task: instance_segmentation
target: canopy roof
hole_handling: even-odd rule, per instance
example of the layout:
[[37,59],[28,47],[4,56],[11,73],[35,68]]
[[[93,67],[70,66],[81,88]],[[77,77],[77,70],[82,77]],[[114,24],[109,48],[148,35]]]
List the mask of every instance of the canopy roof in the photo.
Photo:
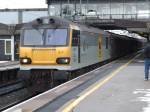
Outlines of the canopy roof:
[[120,3],[129,2],[135,2],[133,3],[140,2],[146,2],[146,0],[145,1],[143,0],[46,0],[47,2],[47,4],[58,3],[69,3],[67,2],[72,3],[80,3],[80,1],[83,3],[111,3],[116,2]]

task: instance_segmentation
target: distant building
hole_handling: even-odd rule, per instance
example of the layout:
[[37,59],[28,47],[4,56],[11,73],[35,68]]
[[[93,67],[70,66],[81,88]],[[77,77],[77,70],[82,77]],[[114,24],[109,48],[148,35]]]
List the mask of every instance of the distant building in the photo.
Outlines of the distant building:
[[1,9],[0,12],[0,45],[0,61],[5,60],[18,60],[19,54],[20,34],[21,24],[24,23],[34,20],[36,18],[44,16],[48,16],[48,12],[46,8],[41,8],[43,9]]

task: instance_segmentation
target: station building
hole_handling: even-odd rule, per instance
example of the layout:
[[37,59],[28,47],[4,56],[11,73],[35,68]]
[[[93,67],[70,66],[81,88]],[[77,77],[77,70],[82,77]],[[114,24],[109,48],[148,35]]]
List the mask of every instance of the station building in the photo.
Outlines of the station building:
[[43,16],[47,16],[48,14],[47,10],[46,8],[42,8],[40,9],[1,9],[0,12],[0,45],[0,61],[2,61],[6,60],[11,61],[18,60],[19,55],[19,51],[20,35],[21,24],[24,23],[31,21],[36,18]]

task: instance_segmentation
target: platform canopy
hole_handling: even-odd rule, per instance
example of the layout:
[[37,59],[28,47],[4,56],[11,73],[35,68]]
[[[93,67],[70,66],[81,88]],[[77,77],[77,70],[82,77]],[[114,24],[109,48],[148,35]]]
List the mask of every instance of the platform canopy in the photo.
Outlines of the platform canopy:
[[69,3],[67,2],[72,3],[80,3],[78,2],[87,3],[108,3],[112,2],[110,3],[115,2],[122,3],[129,2],[127,3],[132,2],[142,2],[147,0],[46,0],[47,2],[47,4],[56,3],[61,3],[59,2],[64,3]]

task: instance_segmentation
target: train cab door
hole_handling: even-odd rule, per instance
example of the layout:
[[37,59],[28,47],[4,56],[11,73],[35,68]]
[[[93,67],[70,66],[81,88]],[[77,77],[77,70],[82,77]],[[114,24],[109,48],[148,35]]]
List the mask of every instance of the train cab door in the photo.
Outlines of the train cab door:
[[78,58],[76,59],[77,63],[80,63],[81,62],[81,58],[80,55],[81,57],[80,48],[80,31],[78,30],[73,30],[72,37],[72,46],[75,50],[76,49],[77,52],[75,52],[74,57],[74,58]]
[[98,53],[99,61],[102,61],[102,34],[99,34],[98,43]]

